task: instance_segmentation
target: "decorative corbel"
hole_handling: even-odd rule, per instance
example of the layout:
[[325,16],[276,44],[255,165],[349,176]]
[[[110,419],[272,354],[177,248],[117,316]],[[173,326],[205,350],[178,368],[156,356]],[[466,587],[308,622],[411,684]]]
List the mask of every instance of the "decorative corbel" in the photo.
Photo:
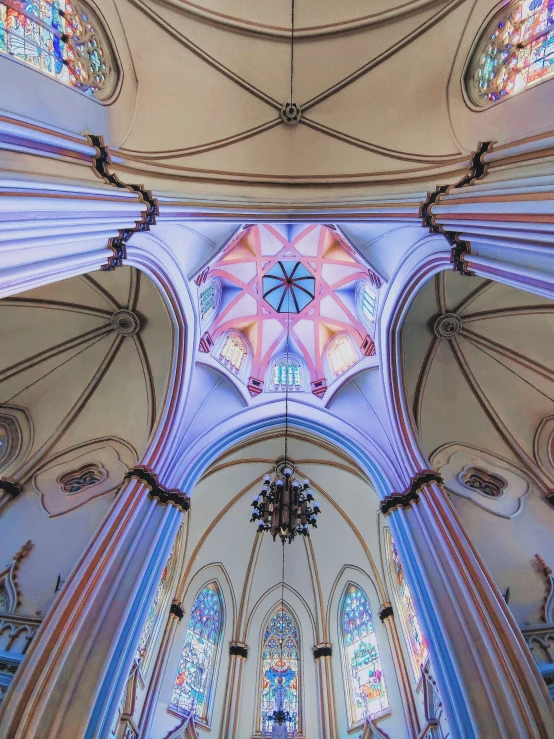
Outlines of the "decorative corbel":
[[185,612],[184,607],[182,602],[175,600],[174,599],[170,607],[170,615],[175,616],[178,620],[180,622],[184,616]]
[[96,175],[108,184],[121,189],[126,189],[137,193],[141,201],[148,206],[142,214],[141,220],[136,222],[136,227],[129,229],[119,229],[119,236],[110,239],[108,246],[113,252],[113,256],[108,257],[108,263],[100,268],[104,271],[111,271],[122,264],[126,254],[126,246],[129,239],[134,233],[139,232],[149,231],[151,226],[156,223],[156,216],[160,214],[157,200],[153,197],[151,192],[144,189],[141,185],[127,184],[121,181],[118,176],[109,170],[111,160],[109,148],[104,142],[103,137],[90,134],[88,138],[92,146],[99,152],[93,161],[92,168]]
[[230,643],[229,652],[230,656],[234,656],[239,657],[246,660],[248,656],[248,648],[247,644],[241,642],[233,641]]
[[420,498],[419,493],[425,486],[431,483],[435,483],[441,485],[445,484],[442,478],[438,473],[431,470],[426,470],[413,477],[410,485],[404,493],[393,493],[387,496],[381,501],[380,506],[381,513],[386,517],[392,511],[400,507],[406,509],[419,502]]
[[386,619],[390,618],[394,616],[393,609],[391,603],[387,602],[381,606],[380,611],[379,609],[378,615],[382,623],[384,623]]
[[128,471],[124,479],[126,480],[135,479],[143,482],[149,490],[148,496],[162,505],[172,504],[179,508],[184,512],[190,510],[190,498],[178,489],[169,489],[158,482],[157,475],[151,470],[144,466],[136,466]]
[[324,657],[332,657],[332,645],[329,643],[322,643],[320,644],[316,644],[313,649],[314,659],[318,660]]

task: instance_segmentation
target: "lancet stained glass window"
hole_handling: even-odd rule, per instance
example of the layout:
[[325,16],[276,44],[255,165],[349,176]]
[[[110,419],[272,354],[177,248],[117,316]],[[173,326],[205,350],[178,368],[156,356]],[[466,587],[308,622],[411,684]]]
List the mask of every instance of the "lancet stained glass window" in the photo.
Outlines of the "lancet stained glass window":
[[375,319],[377,304],[377,295],[370,289],[368,285],[364,284],[361,299],[361,307],[363,315],[372,323]]
[[520,91],[554,73],[554,2],[550,0],[518,0],[504,6],[495,16],[482,35],[472,58],[468,71],[467,84],[470,96],[475,104],[482,105],[496,101]]
[[140,637],[135,656],[135,659],[140,659],[144,662],[147,657],[152,638],[154,634],[157,623],[166,600],[166,596],[170,578],[169,575],[171,568],[173,556],[173,549],[170,554],[155,592],[154,597],[149,609],[147,618]]
[[262,650],[261,710],[262,732],[270,732],[273,725],[273,712],[280,709],[290,714],[290,720],[286,722],[288,734],[300,729],[299,668],[300,670],[298,629],[289,613],[279,610],[270,617],[265,629]]
[[223,624],[223,610],[220,592],[216,584],[212,583],[200,590],[194,601],[178,667],[177,673],[171,697],[171,707],[186,715],[192,714],[201,721],[207,722],[218,650]]
[[229,334],[226,339],[224,344],[220,352],[220,360],[230,369],[236,373],[240,371],[244,360],[247,355],[247,350],[245,344],[237,334]]
[[397,549],[391,537],[390,538],[389,557],[393,582],[397,597],[397,605],[400,615],[400,619],[408,646],[415,677],[419,679],[421,668],[426,662],[428,655],[427,645],[423,635],[419,621],[416,614],[410,590],[405,578]]
[[205,286],[202,289],[199,296],[200,316],[203,326],[206,326],[212,319],[218,308],[221,287],[220,289],[219,279],[214,278]]
[[112,52],[107,41],[99,36],[98,21],[94,20],[84,4],[68,0],[0,0],[0,51],[11,55],[90,95],[104,98],[113,92],[115,71]]
[[332,340],[327,349],[327,357],[329,365],[334,377],[336,378],[343,374],[352,366],[357,362],[359,358],[354,348],[350,337],[345,334],[340,334]]
[[286,358],[278,359],[273,365],[272,385],[274,390],[285,390],[287,386],[290,389],[300,390],[302,385],[301,368],[301,364],[298,360],[289,357],[288,361]]
[[364,591],[351,583],[346,590],[341,607],[340,622],[344,662],[347,686],[350,720],[351,725],[355,725],[370,717],[377,715],[388,709],[389,705],[370,605]]

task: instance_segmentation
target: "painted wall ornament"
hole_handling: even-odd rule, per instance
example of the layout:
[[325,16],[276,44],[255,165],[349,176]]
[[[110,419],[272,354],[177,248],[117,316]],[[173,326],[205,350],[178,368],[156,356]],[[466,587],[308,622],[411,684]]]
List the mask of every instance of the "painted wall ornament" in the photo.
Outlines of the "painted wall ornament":
[[453,443],[439,448],[431,456],[431,462],[443,477],[446,487],[451,494],[468,500],[492,514],[504,518],[511,518],[521,511],[524,500],[530,491],[530,485],[524,471],[508,460],[476,447]]
[[554,578],[551,569],[540,556],[539,554],[535,554],[535,559],[546,581],[546,593],[541,608],[542,613],[540,618],[547,623],[554,623]]

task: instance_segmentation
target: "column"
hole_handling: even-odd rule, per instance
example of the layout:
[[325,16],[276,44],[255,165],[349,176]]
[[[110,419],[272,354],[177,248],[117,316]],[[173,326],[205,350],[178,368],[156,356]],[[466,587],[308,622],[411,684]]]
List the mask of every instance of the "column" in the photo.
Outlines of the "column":
[[159,696],[162,679],[164,675],[171,647],[177,627],[181,621],[185,614],[182,602],[173,599],[170,609],[170,613],[158,651],[147,694],[143,708],[140,716],[138,729],[140,737],[149,737],[152,724]]
[[222,739],[237,739],[237,730],[239,714],[239,709],[243,676],[244,666],[246,660],[248,656],[248,648],[247,644],[237,641],[231,641],[229,649],[230,656],[226,692],[226,704],[221,735]]
[[318,711],[320,720],[320,736],[323,739],[338,739],[338,726],[336,712],[336,703],[334,689],[334,684],[332,670],[332,645],[328,643],[315,644],[313,651],[317,670],[319,701]]
[[185,511],[189,509],[189,499],[179,491],[170,490],[159,484],[155,475],[144,466],[130,471],[108,515],[88,546],[43,622],[28,651],[24,669],[17,672],[0,710],[0,738],[5,739],[88,739],[107,736],[128,677],[133,657],[154,591]]
[[554,716],[549,694],[514,619],[476,551],[467,537],[443,487],[441,478],[430,470],[415,475],[405,493],[388,495],[381,501],[381,511],[389,520],[393,535],[401,553],[404,567],[429,644],[432,665],[453,738],[466,739],[546,738],[554,735]]
[[411,738],[415,739],[419,736],[420,728],[420,722],[410,680],[403,655],[404,655],[397,628],[391,603],[387,602],[381,606],[378,614],[381,621],[386,628],[395,667],[395,672],[398,679],[405,715],[408,734]]

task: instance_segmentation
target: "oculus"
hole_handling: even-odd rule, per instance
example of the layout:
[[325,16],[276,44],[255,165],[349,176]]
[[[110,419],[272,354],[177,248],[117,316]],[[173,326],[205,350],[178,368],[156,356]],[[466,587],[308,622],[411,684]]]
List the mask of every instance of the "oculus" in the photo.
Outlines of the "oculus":
[[263,276],[263,297],[273,309],[280,313],[300,313],[307,305],[313,301],[315,294],[315,278],[301,262],[279,261]]

